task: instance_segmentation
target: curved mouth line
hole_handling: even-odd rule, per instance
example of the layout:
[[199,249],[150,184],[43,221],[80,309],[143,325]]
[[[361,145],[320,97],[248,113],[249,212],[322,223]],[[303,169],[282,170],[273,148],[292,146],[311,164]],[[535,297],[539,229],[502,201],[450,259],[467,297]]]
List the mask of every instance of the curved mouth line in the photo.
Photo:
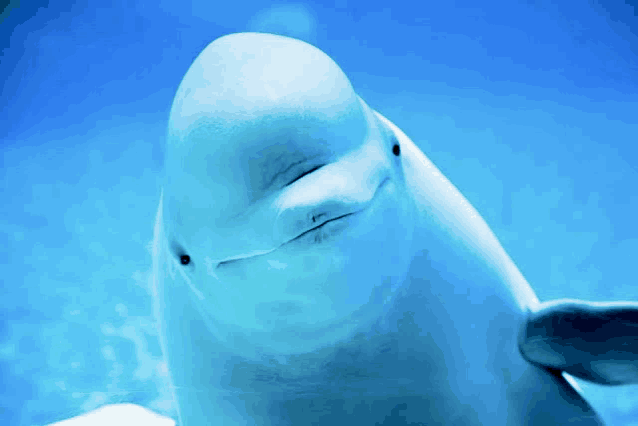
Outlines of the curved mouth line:
[[323,227],[331,222],[337,221],[346,217],[359,213],[364,210],[360,210],[358,211],[342,215],[335,218],[330,219],[315,227],[306,231],[291,239],[281,244],[275,248],[265,253],[238,258],[224,261],[218,263],[217,266],[218,267],[229,264],[235,262],[253,258],[267,254],[277,250],[286,245],[292,242],[301,238],[307,234]]
[[353,215],[365,210],[365,209],[354,212],[350,213],[349,213],[330,219],[315,227],[306,231],[286,242],[282,244],[277,248],[279,248],[298,239],[299,239],[307,234],[323,227],[327,224],[331,222],[339,220],[345,217]]
[[[337,221],[349,216],[354,215],[366,210],[367,206],[366,208],[339,216],[328,220],[315,227],[314,227],[287,241],[283,243],[269,251],[265,253],[238,258],[222,261],[217,264],[216,268],[225,265],[235,262],[244,260],[264,255],[272,252],[277,250],[286,245],[300,238],[309,233],[321,228],[327,224],[331,222]],[[386,177],[377,188],[373,196],[370,201],[375,199],[379,190],[390,178]]]

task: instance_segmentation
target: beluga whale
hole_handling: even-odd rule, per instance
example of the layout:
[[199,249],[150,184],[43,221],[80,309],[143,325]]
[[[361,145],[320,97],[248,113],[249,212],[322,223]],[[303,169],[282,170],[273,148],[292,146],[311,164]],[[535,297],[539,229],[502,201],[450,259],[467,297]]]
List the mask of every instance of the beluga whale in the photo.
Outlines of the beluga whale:
[[572,377],[609,385],[638,383],[638,304],[629,300],[610,303],[565,299],[541,302],[481,216],[406,134],[358,96],[344,71],[326,53],[303,41],[267,33],[237,33],[215,39],[196,58],[179,84],[170,112],[165,149],[165,174],[154,228],[153,269],[155,310],[160,322],[160,340],[167,362],[181,426],[220,425],[367,425],[489,425],[493,426],[552,425],[603,425],[603,421],[583,397]]

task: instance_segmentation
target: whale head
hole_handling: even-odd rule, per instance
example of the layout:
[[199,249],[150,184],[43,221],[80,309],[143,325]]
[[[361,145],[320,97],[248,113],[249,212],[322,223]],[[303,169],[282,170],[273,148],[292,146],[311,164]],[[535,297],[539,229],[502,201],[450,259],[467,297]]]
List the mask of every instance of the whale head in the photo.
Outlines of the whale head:
[[381,318],[410,267],[415,212],[403,174],[400,146],[393,133],[358,96],[343,71],[323,51],[301,41],[269,34],[243,33],[221,37],[208,45],[189,68],[175,95],[168,126],[163,193],[161,209],[165,248],[172,273],[182,278],[164,285],[182,285],[189,302],[173,300],[164,303],[194,303],[216,339],[243,354],[305,352],[344,339]]

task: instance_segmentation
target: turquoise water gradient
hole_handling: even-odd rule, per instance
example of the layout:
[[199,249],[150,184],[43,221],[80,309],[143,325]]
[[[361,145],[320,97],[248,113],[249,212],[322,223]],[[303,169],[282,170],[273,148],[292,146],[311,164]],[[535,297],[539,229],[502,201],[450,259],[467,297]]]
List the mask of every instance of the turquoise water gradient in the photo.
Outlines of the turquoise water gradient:
[[[174,92],[192,60],[211,41],[224,34],[241,31],[268,31],[300,38],[318,46],[338,62],[364,100],[403,129],[482,214],[542,301],[564,297],[594,300],[638,300],[638,283],[635,272],[638,249],[638,154],[638,8],[622,1],[585,2],[485,2],[479,7],[468,1],[451,3],[342,1],[264,6],[264,2],[236,0],[224,7],[203,1],[115,1],[100,9],[87,0],[59,1],[12,4],[3,12],[0,25],[1,139],[0,268],[0,424],[22,426],[43,425],[94,409],[105,403],[132,402],[169,416],[176,415],[165,385],[165,372],[151,311],[148,283],[151,259],[148,247],[158,200],[165,125]],[[638,386],[602,387],[579,381],[587,398],[611,426],[638,426]]]

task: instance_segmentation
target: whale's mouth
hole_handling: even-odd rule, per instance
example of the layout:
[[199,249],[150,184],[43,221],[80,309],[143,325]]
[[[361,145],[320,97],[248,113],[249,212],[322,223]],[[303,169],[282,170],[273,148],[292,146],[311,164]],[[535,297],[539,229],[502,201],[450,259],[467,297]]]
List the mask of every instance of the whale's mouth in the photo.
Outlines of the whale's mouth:
[[319,225],[311,229],[305,231],[299,235],[283,243],[277,247],[265,253],[256,254],[224,261],[218,263],[217,267],[221,267],[241,261],[251,259],[271,253],[285,246],[301,239],[309,234],[316,232],[327,226],[332,224],[336,222],[343,221],[348,217],[358,214],[365,210],[365,209],[357,211],[342,215],[325,221]]
[[[325,227],[332,226],[338,227],[337,223],[346,221],[351,217],[359,214],[365,211],[368,207],[368,206],[362,209],[325,220],[314,227],[305,231],[291,239],[281,244],[273,249],[263,253],[221,261],[217,264],[217,268],[221,267],[241,261],[251,259],[271,253],[285,246],[301,239],[312,233],[316,233]],[[377,196],[380,189],[389,181],[389,177],[386,177],[379,185],[376,190],[375,193],[370,201],[374,200]]]
[[343,219],[350,216],[355,215],[365,210],[365,209],[357,211],[346,214],[327,220],[319,225],[313,228],[306,231],[286,242],[280,245],[278,248],[282,247],[288,244],[300,239],[305,236],[324,227],[329,224]]

